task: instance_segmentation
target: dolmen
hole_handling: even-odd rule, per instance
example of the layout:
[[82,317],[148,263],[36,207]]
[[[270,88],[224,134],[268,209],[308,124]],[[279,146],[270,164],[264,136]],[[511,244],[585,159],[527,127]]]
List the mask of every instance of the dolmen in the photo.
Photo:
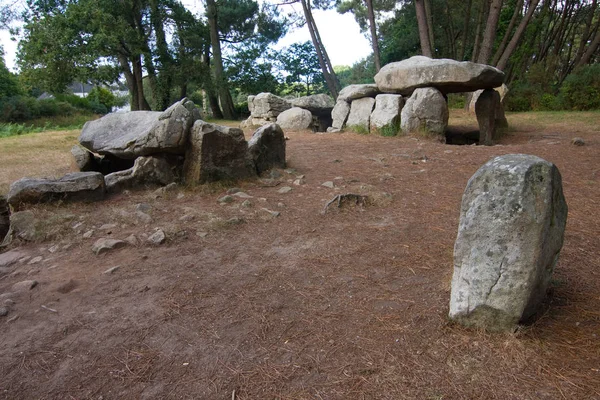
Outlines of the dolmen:
[[261,94],[248,96],[248,107],[251,115],[248,119],[242,122],[241,128],[258,127],[275,122],[284,130],[301,130],[308,129],[317,132],[325,132],[328,127],[331,126],[331,115],[334,105],[334,100],[329,95],[323,94],[318,94],[296,98],[288,100],[270,93],[259,93]]
[[480,144],[491,145],[498,136],[499,128],[507,127],[507,124],[499,94],[493,89],[502,86],[505,77],[503,72],[489,65],[445,59],[433,59],[422,56],[415,56],[405,60],[385,65],[375,76],[375,84],[351,85],[341,90],[332,112],[332,124],[328,131],[337,132],[346,128],[370,131],[379,131],[387,126],[399,128],[405,133],[422,132],[438,135],[443,142],[448,123],[448,115],[447,94],[482,90],[478,94],[475,108],[480,131]]
[[222,180],[234,180],[254,177],[271,168],[285,168],[285,138],[282,130],[275,122],[264,125],[254,133],[250,141],[246,141],[242,130],[209,123],[200,119],[200,110],[185,97],[163,112],[141,111],[108,114],[101,118],[85,123],[79,138],[79,144],[72,148],[73,159],[79,171],[54,179],[23,178],[11,185],[6,201],[15,209],[20,209],[27,204],[54,201],[98,201],[107,194],[137,187],[164,186],[174,182],[182,182],[192,185]]

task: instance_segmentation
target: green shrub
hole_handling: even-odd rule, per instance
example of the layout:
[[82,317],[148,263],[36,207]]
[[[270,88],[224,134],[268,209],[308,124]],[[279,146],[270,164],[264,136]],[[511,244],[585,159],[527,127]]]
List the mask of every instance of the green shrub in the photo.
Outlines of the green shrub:
[[368,129],[361,125],[354,125],[350,126],[348,126],[347,125],[346,130],[359,134],[364,135],[366,135],[370,133]]
[[87,98],[83,98],[73,94],[60,94],[55,96],[57,100],[65,102],[78,109],[85,110],[91,110],[91,106],[90,102]]
[[548,93],[543,93],[540,98],[538,105],[535,110],[544,111],[555,111],[560,109],[560,105],[557,97],[552,94]]
[[462,93],[452,93],[448,94],[448,107],[454,109],[464,109],[466,102],[466,95]]
[[600,109],[600,64],[593,64],[584,66],[576,70],[565,79],[559,92],[559,101],[561,108],[569,110],[589,110]]
[[250,112],[249,110],[247,101],[240,103],[234,105],[235,110],[237,115],[238,115],[242,117],[246,117],[250,116]]
[[39,104],[37,100],[31,97],[21,96],[4,97],[0,102],[0,120],[4,122],[22,122],[39,116]]
[[87,97],[87,99],[90,103],[91,109],[94,113],[101,114],[105,114],[111,111],[116,104],[117,100],[116,96],[109,90],[105,88],[99,86],[95,86],[90,92]]

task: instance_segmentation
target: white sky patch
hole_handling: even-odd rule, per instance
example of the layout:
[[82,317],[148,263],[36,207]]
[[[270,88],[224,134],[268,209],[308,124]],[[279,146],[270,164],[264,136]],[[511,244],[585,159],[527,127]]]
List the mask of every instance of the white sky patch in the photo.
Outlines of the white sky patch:
[[[340,14],[333,10],[313,10],[313,15],[323,42],[333,65],[351,65],[368,56],[371,52],[370,44],[366,37],[360,33],[359,27],[351,13]],[[0,42],[4,49],[6,66],[12,71],[16,73],[16,55],[18,42],[11,40],[11,36],[8,31],[0,31]],[[295,43],[300,43],[311,40],[308,28],[304,26],[291,31],[274,46],[275,49],[281,49]],[[203,8],[201,0],[182,0],[183,4],[195,14],[202,12]],[[285,12],[296,11],[302,11],[299,5],[294,6],[287,6]]]

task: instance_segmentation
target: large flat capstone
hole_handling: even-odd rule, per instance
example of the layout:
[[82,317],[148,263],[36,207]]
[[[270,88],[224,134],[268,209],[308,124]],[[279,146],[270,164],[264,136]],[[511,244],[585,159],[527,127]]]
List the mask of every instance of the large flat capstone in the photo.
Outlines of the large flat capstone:
[[415,56],[405,60],[385,65],[375,76],[375,81],[380,91],[410,95],[416,88],[435,87],[443,93],[469,92],[481,89],[492,89],[501,85],[504,81],[504,72],[488,65],[469,62],[461,62],[450,59],[433,59],[423,56]]
[[141,111],[108,114],[97,120],[87,122],[83,127],[79,140],[80,144],[89,150],[95,153],[129,159],[160,153],[170,153],[183,154],[190,129],[195,120],[199,119],[200,114],[192,102],[184,98],[163,112]]
[[562,246],[567,216],[567,208],[562,189],[561,176],[556,166],[536,156],[519,154],[511,154],[494,158],[479,169],[469,181],[463,195],[458,232],[454,250],[454,272],[452,283],[449,318],[464,325],[478,327],[493,331],[512,331],[518,323],[526,320],[536,313],[545,297]]

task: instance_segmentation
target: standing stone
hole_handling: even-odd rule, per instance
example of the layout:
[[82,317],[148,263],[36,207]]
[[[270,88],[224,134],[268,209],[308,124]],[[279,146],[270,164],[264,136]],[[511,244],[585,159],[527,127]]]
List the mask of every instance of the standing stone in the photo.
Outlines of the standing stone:
[[79,145],[74,145],[71,149],[71,153],[77,167],[79,171],[89,171],[93,170],[95,160],[93,155],[91,152]]
[[255,96],[253,100],[253,105],[251,113],[251,117],[256,118],[260,118],[269,120],[273,120],[282,112],[292,107],[292,105],[286,100],[271,93],[264,93],[264,92]]
[[366,97],[375,97],[380,92],[376,84],[355,84],[353,85],[349,85],[343,88],[340,92],[337,98],[337,101],[345,101],[350,103],[354,100]]
[[339,130],[343,129],[345,125],[349,115],[350,111],[350,104],[346,101],[338,99],[332,111],[332,128]]
[[281,128],[276,124],[269,124],[258,129],[253,135],[248,144],[248,153],[255,166],[257,174],[259,174],[272,168],[285,168],[286,148],[286,143],[284,134]]
[[479,169],[468,182],[462,200],[459,228],[454,250],[454,273],[452,281],[450,308],[450,318],[464,325],[479,327],[494,331],[513,330],[516,324],[534,315],[545,297],[562,245],[567,216],[567,207],[562,190],[561,176],[556,166],[536,156],[517,154],[511,154],[494,158]]
[[8,201],[10,205],[17,209],[23,204],[28,203],[37,203],[61,200],[68,201],[96,201],[102,199],[105,193],[105,183],[103,175],[98,172],[78,172],[68,174],[60,178],[56,179],[23,178],[11,184],[8,196]]
[[116,172],[106,175],[105,179],[106,183],[106,188],[108,192],[115,192],[130,188],[145,186],[166,185],[172,183],[176,178],[172,170],[171,164],[161,157],[151,157],[138,157],[135,161],[133,167],[126,170]]
[[[471,98],[469,105],[469,112],[474,113],[475,113],[475,105],[477,100],[481,94],[485,90],[481,89],[472,93]],[[504,104],[504,100],[506,95],[509,91],[509,87],[505,84],[503,84],[500,86],[493,89],[498,92],[500,96],[500,102],[503,106]]]
[[401,128],[404,133],[409,133],[422,131],[442,135],[444,134],[448,124],[449,113],[447,103],[441,92],[433,88],[424,88],[415,90],[410,98],[406,102],[401,112]]
[[311,112],[302,108],[294,107],[284,111],[278,115],[277,119],[277,123],[282,129],[297,130],[302,130],[310,128],[313,122],[313,117]]
[[247,178],[255,175],[253,164],[247,156],[248,145],[241,129],[233,128],[212,124],[199,120],[194,124],[190,137],[190,144],[187,151],[184,164],[184,173],[185,181],[189,184],[211,182],[221,180],[231,180]]
[[505,128],[509,125],[506,120],[503,107],[500,100],[500,95],[496,90],[490,89],[486,89],[481,93],[476,102],[475,109],[477,120],[479,125],[480,133],[479,143],[485,145],[492,145],[494,140],[499,139],[501,129]]
[[376,96],[375,108],[370,117],[371,130],[376,129],[380,129],[386,126],[397,126],[401,117],[401,111],[404,105],[404,100],[401,95],[387,94],[381,94]]
[[351,129],[354,127],[360,127],[365,129],[369,132],[370,126],[370,116],[372,112],[375,105],[375,98],[365,97],[352,101],[351,107],[346,126]]

